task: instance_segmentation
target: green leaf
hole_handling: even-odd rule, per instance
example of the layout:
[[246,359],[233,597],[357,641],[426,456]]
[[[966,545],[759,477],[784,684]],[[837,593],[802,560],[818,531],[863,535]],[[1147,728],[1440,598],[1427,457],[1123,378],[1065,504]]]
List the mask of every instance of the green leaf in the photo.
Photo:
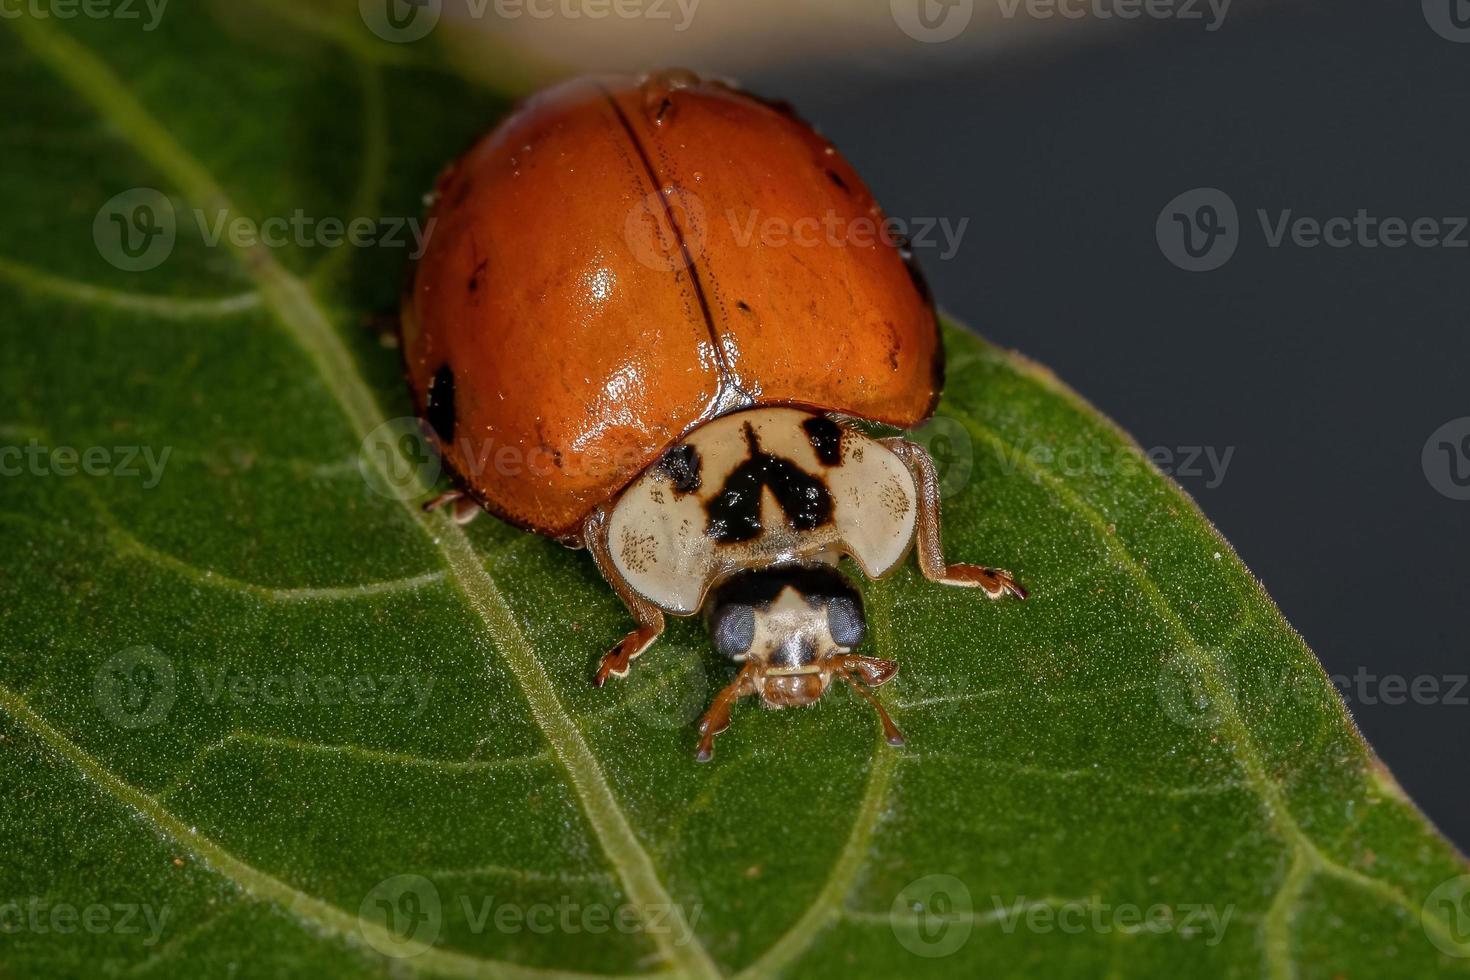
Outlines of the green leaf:
[[[17,976],[548,975],[555,973],[770,976],[1436,976],[1470,965],[1468,871],[1365,747],[1313,657],[1195,506],[1106,421],[1039,367],[948,328],[950,389],[925,437],[948,465],[945,544],[954,556],[1016,569],[1033,598],[999,604],[924,583],[911,569],[866,587],[875,651],[903,665],[883,694],[909,738],[903,750],[885,746],[867,705],[839,690],[814,709],[766,713],[744,705],[709,767],[694,764],[692,721],[727,675],[696,624],[682,620],[622,685],[593,690],[591,664],[629,621],[585,556],[485,519],[465,530],[388,493],[369,432],[409,410],[396,359],[373,324],[394,307],[407,249],[208,243],[217,218],[414,216],[438,166],[505,110],[505,100],[368,43],[355,21],[278,20],[248,4],[172,7],[153,32],[122,20],[13,19],[0,36],[10,115],[0,131],[0,291],[4,291],[0,605],[0,973]],[[177,237],[165,260],[145,273],[119,268],[140,260],[171,212]]]

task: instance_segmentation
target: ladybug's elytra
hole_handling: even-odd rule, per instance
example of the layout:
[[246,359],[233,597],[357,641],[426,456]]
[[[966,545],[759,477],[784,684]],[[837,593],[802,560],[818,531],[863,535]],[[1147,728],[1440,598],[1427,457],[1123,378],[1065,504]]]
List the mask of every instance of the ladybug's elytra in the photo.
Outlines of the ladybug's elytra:
[[[849,423],[856,418],[908,429],[930,416],[942,385],[942,349],[932,300],[862,180],[831,144],[785,108],[680,70],[638,78],[569,80],[530,99],[441,176],[430,208],[433,232],[404,302],[402,343],[410,386],[458,488],[435,503],[453,499],[462,518],[486,509],[510,523],[587,549],[638,625],[601,660],[594,683],[621,676],[663,631],[665,615],[705,614],[715,647],[741,667],[700,722],[699,759],[708,759],[737,699],[755,693],[769,708],[811,704],[840,676],[877,709],[890,743],[902,742],[896,726],[870,691],[896,674],[896,662],[855,654],[865,632],[861,599],[837,567],[845,555],[872,579],[895,570],[916,542],[920,569],[933,582],[979,588],[992,598],[1026,594],[1006,570],[946,562],[941,553],[938,483],[930,457],[913,441],[871,438]],[[876,229],[878,234],[831,235],[832,229]],[[829,234],[784,234],[819,227]]]

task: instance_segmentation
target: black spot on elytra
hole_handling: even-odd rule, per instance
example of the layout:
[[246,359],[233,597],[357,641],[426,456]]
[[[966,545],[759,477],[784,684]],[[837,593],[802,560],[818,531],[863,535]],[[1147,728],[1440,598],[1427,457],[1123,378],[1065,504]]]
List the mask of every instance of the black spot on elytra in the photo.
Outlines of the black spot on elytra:
[[687,444],[682,444],[667,451],[658,463],[659,468],[669,479],[676,494],[681,496],[698,490],[701,485],[701,461],[698,453],[694,446]]
[[747,313],[751,313],[752,309],[749,304],[742,300],[738,300],[736,306],[742,312]]
[[831,182],[844,191],[849,191],[848,185],[836,171],[829,168],[826,173]]
[[453,442],[456,424],[455,383],[454,373],[451,367],[446,363],[439,368],[432,377],[428,390],[426,410],[426,419],[443,445],[447,445]]
[[482,259],[476,266],[471,275],[468,281],[467,286],[468,291],[472,293],[477,292],[482,282],[484,274],[488,267],[488,259]]
[[832,466],[839,464],[841,460],[843,431],[839,425],[825,417],[813,417],[806,420],[802,426],[819,460],[823,465]]
[[790,526],[796,531],[809,531],[831,522],[833,505],[831,495],[824,481],[808,473],[791,460],[769,454],[762,450],[753,427],[748,423],[743,427],[750,454],[728,477],[720,491],[706,506],[708,522],[704,533],[723,545],[752,540],[762,534],[761,505],[763,489],[771,491]]

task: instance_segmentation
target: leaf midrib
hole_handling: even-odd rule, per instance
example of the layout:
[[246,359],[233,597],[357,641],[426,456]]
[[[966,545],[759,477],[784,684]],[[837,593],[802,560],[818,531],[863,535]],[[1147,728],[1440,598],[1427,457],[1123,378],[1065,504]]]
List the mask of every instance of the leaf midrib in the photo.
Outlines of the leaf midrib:
[[[681,917],[620,807],[595,757],[562,707],[549,678],[500,591],[458,526],[443,518],[426,516],[408,502],[408,513],[439,548],[457,586],[479,616],[496,647],[507,658],[536,718],[581,800],[611,862],[635,901],[664,904]],[[1413,906],[1396,887],[1340,864],[1323,853],[1296,822],[1281,785],[1269,775],[1262,755],[1219,668],[1202,649],[1180,615],[1094,505],[1049,471],[1033,465],[1026,470],[1097,530],[1100,538],[1141,585],[1147,599],[1199,666],[1210,698],[1223,708],[1230,743],[1272,826],[1290,849],[1290,860],[1261,926],[1267,969],[1275,976],[1291,976],[1290,927],[1297,900],[1313,875],[1324,874],[1354,885],[1415,915],[1426,930],[1444,933],[1444,923]],[[18,26],[31,47],[192,200],[234,212],[218,184],[125,90],[120,82],[90,51],[50,27],[22,19]],[[360,439],[381,420],[382,414],[345,346],[307,287],[263,249],[237,249],[237,256],[273,312],[308,354]],[[793,959],[811,941],[802,925],[821,927],[857,871],[837,866],[814,905],[781,940],[746,970],[756,975]],[[0,703],[53,747],[107,787],[124,802],[142,792],[116,778],[51,727],[14,694],[0,686]],[[718,977],[718,970],[696,938],[685,954],[660,942],[666,958],[693,974]],[[882,798],[891,767],[876,764],[866,799]],[[1008,446],[999,434],[966,414],[972,432],[985,441]],[[860,818],[843,854],[856,860],[861,854],[850,846],[864,835]],[[302,896],[325,907],[351,924],[352,917],[334,906]],[[464,957],[473,964],[502,964]],[[1023,453],[1007,456],[1030,463]],[[1040,385],[1061,388],[1043,377]]]
[[[426,514],[413,502],[421,493],[403,500],[404,508],[441,554],[455,585],[481,620],[496,651],[505,658],[538,724],[567,776],[606,855],[634,904],[642,909],[668,909],[669,929],[649,931],[664,960],[688,976],[715,978],[722,974],[686,920],[682,908],[671,897],[617,800],[601,766],[559,700],[551,682],[494,579],[479,560],[463,530],[444,513]],[[47,23],[25,16],[14,23],[32,52],[118,130],[121,136],[195,204],[232,216],[238,213],[218,183],[129,92],[123,81],[85,47]],[[385,418],[349,352],[306,286],[277,262],[264,246],[242,247],[229,246],[277,318],[308,355],[360,441]],[[686,944],[673,941],[676,934],[692,937]]]

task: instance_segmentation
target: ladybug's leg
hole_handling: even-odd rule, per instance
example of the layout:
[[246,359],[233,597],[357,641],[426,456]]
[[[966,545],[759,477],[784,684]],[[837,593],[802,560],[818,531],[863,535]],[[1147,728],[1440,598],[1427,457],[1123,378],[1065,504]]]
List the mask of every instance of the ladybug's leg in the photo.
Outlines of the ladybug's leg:
[[632,661],[645,651],[663,632],[665,621],[663,612],[636,593],[620,575],[611,559],[607,537],[607,514],[605,509],[600,508],[585,521],[583,532],[585,544],[604,578],[624,602],[639,625],[603,657],[594,677],[594,686],[603,687],[609,677],[623,678],[627,675]]
[[424,510],[431,512],[447,505],[452,505],[452,518],[458,524],[463,525],[467,524],[484,511],[474,500],[458,489],[446,491],[424,504]]
[[712,758],[714,738],[729,727],[731,720],[730,713],[734,703],[743,697],[756,693],[754,682],[760,668],[753,662],[747,662],[741,669],[734,681],[719,692],[698,724],[700,736],[697,753],[697,761],[706,762]]
[[[879,716],[884,732],[886,741],[891,745],[903,745],[906,740],[882,704],[872,692],[855,678],[845,664],[836,673],[857,693],[873,707]],[[876,683],[882,684],[896,672],[897,665],[889,661],[878,661],[891,666],[893,670]],[[861,670],[859,665],[852,666],[866,682],[871,683],[865,671]],[[867,660],[872,658],[853,658]]]
[[886,683],[894,677],[900,668],[896,661],[853,654],[845,654],[836,658],[839,669],[854,674],[869,687],[876,688]]
[[939,480],[933,461],[921,446],[906,439],[896,437],[882,440],[883,444],[898,456],[908,467],[915,479],[918,505],[916,550],[920,569],[927,579],[945,585],[981,588],[992,600],[1009,594],[1023,600],[1028,594],[1009,571],[1002,569],[964,563],[948,563],[942,555]]

